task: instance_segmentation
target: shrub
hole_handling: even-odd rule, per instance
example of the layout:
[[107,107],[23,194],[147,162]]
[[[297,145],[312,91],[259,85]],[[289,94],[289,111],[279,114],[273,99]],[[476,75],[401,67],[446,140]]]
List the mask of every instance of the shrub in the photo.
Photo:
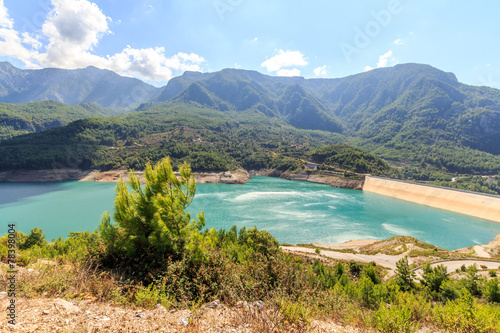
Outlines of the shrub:
[[463,290],[459,299],[453,301],[449,301],[446,305],[435,307],[433,313],[433,319],[434,323],[441,327],[453,332],[461,332],[465,333],[480,332],[497,332],[500,328],[500,309],[497,307],[493,307],[486,305],[478,304],[474,299],[468,290]]
[[383,332],[391,332],[398,333],[403,332],[407,333],[416,332],[419,326],[418,322],[411,321],[412,314],[410,309],[406,306],[397,307],[395,306],[387,306],[383,303],[379,308],[375,315],[376,327]]
[[309,326],[311,319],[313,314],[311,309],[300,299],[295,302],[289,300],[281,299],[278,303],[279,310],[283,316],[283,321],[286,321],[291,324],[294,324],[300,327],[305,327]]
[[38,246],[42,246],[46,244],[47,242],[45,239],[46,236],[43,232],[43,230],[38,228],[33,228],[28,236],[25,236],[22,232],[18,232],[16,236],[17,238],[17,242],[18,248],[22,250],[32,248],[30,247]]
[[396,277],[395,281],[399,286],[402,291],[408,291],[414,288],[414,284],[413,280],[415,273],[411,271],[407,257],[400,259],[396,264],[396,272],[395,270]]
[[430,266],[430,262],[426,262],[423,266],[422,270],[423,270],[421,282],[422,284],[434,299],[441,297],[441,285],[449,279],[446,266],[440,265],[433,268]]
[[369,278],[375,284],[379,284],[381,283],[381,279],[380,278],[376,272],[374,267],[372,264],[368,264],[364,269],[362,273],[362,276],[365,276]]
[[136,291],[134,304],[139,307],[152,308],[159,304],[165,307],[167,310],[173,305],[174,301],[171,296],[166,294],[164,285],[158,286],[152,282],[147,288],[141,287]]
[[488,301],[498,303],[500,302],[500,293],[499,282],[497,278],[496,278],[489,280],[486,286],[486,290],[485,294],[488,300]]

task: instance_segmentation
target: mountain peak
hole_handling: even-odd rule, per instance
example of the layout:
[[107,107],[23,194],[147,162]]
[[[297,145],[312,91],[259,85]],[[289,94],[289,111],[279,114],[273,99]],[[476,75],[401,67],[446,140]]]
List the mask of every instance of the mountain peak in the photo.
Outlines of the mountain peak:
[[18,69],[7,62],[0,62],[0,102],[9,103],[23,103],[47,100],[52,100],[71,105],[89,102],[95,102],[102,106],[117,109],[125,109],[134,108],[145,102],[149,102],[159,94],[161,90],[134,78],[123,77],[111,71],[91,66],[84,68],[72,70],[52,68],[29,70]]

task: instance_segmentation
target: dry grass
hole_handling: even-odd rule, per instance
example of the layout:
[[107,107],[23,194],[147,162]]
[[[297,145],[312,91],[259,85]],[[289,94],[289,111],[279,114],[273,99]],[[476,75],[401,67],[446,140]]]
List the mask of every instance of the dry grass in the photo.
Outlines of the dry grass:
[[[349,327],[343,327],[330,321],[315,321],[308,327],[301,327],[295,324],[280,323],[281,313],[271,309],[239,308],[230,309],[222,305],[214,309],[210,309],[205,307],[196,311],[184,310],[170,312],[160,307],[152,310],[136,308],[124,308],[105,303],[88,300],[70,302],[59,299],[23,299],[18,299],[17,308],[18,320],[15,328],[8,324],[4,315],[0,321],[0,332],[23,331],[28,332],[55,333],[128,332],[183,332],[187,333],[210,332],[268,333],[297,332],[360,332],[360,330]],[[0,299],[0,304],[3,309],[6,304],[7,299]],[[187,326],[182,322],[183,318],[188,320]]]
[[[45,260],[39,260],[26,267],[20,267],[16,278],[19,290],[16,300],[16,327],[9,326],[7,316],[1,316],[0,325],[0,332],[18,331],[35,332],[69,332],[73,333],[102,332],[258,332],[268,333],[289,332],[358,332],[352,328],[346,329],[327,318],[323,320],[314,320],[312,314],[301,309],[286,307],[286,302],[273,301],[248,303],[239,301],[232,309],[219,302],[211,302],[210,307],[195,305],[189,310],[168,310],[164,307],[158,305],[151,308],[134,307],[135,296],[140,287],[128,288],[115,279],[111,274],[100,272],[94,264],[88,261],[81,264],[71,265]],[[6,290],[7,280],[5,264],[0,271],[0,291]],[[6,309],[9,299],[0,295],[0,307]],[[181,321],[187,319],[187,326]]]

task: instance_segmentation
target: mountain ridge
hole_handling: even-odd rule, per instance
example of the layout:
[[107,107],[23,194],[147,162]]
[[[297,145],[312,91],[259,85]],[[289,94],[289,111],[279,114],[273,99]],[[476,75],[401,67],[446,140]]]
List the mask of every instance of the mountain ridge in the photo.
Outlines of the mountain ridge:
[[[445,72],[428,65],[416,64],[401,64],[393,67],[377,69],[337,79],[307,79],[300,77],[273,77],[258,72],[239,69],[226,69],[212,73],[186,72],[181,76],[173,78],[165,87],[155,89],[155,95],[130,112],[131,117],[118,119],[121,127],[126,119],[145,118],[130,132],[115,133],[112,125],[107,129],[105,135],[89,142],[99,145],[108,142],[121,142],[136,139],[141,132],[151,135],[166,130],[172,130],[172,124],[187,128],[203,128],[214,132],[214,136],[244,126],[250,126],[255,135],[261,135],[264,128],[278,132],[289,126],[297,130],[321,131],[321,134],[309,134],[330,142],[346,142],[395,163],[429,166],[436,170],[466,173],[500,169],[500,90],[492,88],[471,86],[460,83],[454,74]],[[9,84],[14,85],[16,79],[23,80],[21,76],[30,74],[4,64],[5,77],[11,78]],[[106,73],[96,68],[88,68],[83,71]],[[3,91],[10,89],[8,84],[0,82]],[[62,76],[68,80],[68,74],[61,69]],[[298,140],[293,143],[298,146],[304,145]],[[54,74],[53,70],[38,73]],[[82,122],[84,127],[90,122]]]
[[0,102],[17,104],[47,100],[52,100],[70,105],[85,103],[95,103],[107,108],[122,109],[128,109],[133,108],[156,97],[161,90],[137,79],[120,76],[114,72],[91,66],[81,69],[68,70],[55,68],[33,69],[27,70],[19,69],[6,62],[1,62],[0,67]]

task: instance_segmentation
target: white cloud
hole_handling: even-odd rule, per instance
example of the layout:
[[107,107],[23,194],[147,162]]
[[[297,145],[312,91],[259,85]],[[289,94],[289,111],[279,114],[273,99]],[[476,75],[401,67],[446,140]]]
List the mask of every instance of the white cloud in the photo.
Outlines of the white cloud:
[[[303,54],[299,51],[284,51],[280,49],[278,52],[278,54],[264,61],[261,65],[261,67],[265,67],[269,72],[279,72],[282,68],[286,67],[303,66],[307,65],[308,63],[305,59]],[[299,69],[293,69],[288,71],[294,71],[295,74]],[[282,72],[286,74],[286,71]]]
[[377,68],[383,67],[387,67],[388,64],[393,65],[398,62],[397,61],[396,58],[393,57],[393,53],[392,50],[389,50],[389,51],[379,57],[379,60],[377,64]]
[[277,76],[285,76],[289,77],[296,76],[300,76],[301,72],[299,69],[295,68],[291,69],[281,69],[276,72]]
[[[393,54],[392,50],[389,50],[389,51],[379,57],[376,68],[381,68],[383,67],[392,66],[398,63],[398,61],[393,55]],[[364,67],[364,71],[368,71],[374,69],[374,68],[368,65]]]
[[45,67],[52,67],[75,68],[84,67],[90,63],[94,65],[99,61],[99,57],[90,53],[97,44],[102,36],[110,32],[108,26],[108,22],[106,17],[97,5],[86,0],[51,0],[54,6],[42,28],[43,35],[49,39],[49,43],[44,54],[40,54],[38,61]]
[[10,18],[8,14],[7,9],[4,4],[4,0],[0,0],[0,28],[5,28],[12,29],[13,27],[13,22]]
[[135,49],[128,46],[122,52],[106,59],[102,61],[102,67],[110,69],[123,75],[142,78],[151,81],[166,81],[172,78],[172,70],[187,71],[201,71],[201,64],[207,60],[193,53],[189,54],[180,52],[172,57],[167,58],[164,53],[164,48]]
[[397,45],[404,45],[405,43],[405,41],[401,38],[397,38],[399,39],[396,39],[393,43]]
[[327,74],[326,68],[327,66],[325,65],[323,66],[321,66],[314,69],[313,71],[316,76],[326,76]]
[[92,65],[97,67],[114,71],[122,75],[136,77],[155,82],[162,82],[171,79],[174,71],[202,71],[201,65],[207,61],[202,57],[193,53],[188,54],[180,52],[170,57],[166,57],[164,47],[135,49],[128,46],[120,52],[110,56],[103,57],[93,54],[94,50],[103,36],[111,33],[107,22],[112,22],[111,18],[105,16],[97,5],[87,0],[52,0],[53,10],[49,13],[41,31],[41,35],[33,36],[27,33],[21,34],[13,29],[13,21],[9,18],[7,10],[2,0],[0,0],[0,55],[12,57],[21,60],[28,67],[52,67],[72,69],[86,67]]

